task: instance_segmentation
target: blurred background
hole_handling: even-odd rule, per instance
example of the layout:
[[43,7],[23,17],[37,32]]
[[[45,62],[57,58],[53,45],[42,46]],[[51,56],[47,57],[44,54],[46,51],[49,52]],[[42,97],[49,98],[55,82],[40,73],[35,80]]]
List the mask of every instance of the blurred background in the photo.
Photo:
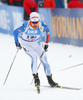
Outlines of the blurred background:
[[[8,34],[12,36],[14,30],[22,25],[23,21],[29,20],[30,13],[33,12],[38,12],[40,15],[42,21],[43,21],[49,26],[50,30],[50,38],[49,42],[59,43],[72,45],[79,46],[83,46],[83,12],[83,0],[0,0],[0,33],[7,34]],[[42,35],[42,40],[45,41],[45,37],[43,32]]]

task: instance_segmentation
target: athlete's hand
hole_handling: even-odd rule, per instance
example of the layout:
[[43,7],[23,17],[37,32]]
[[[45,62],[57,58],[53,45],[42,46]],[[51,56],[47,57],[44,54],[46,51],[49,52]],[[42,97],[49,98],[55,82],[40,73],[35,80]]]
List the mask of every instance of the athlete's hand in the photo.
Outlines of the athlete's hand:
[[49,45],[47,44],[44,45],[44,49],[47,53]]
[[22,49],[21,45],[19,44],[21,43],[15,43],[17,49]]

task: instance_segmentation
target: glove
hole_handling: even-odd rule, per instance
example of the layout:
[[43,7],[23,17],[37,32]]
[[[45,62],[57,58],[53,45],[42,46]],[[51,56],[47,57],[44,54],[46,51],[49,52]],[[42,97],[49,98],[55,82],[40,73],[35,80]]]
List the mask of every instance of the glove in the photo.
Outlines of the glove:
[[17,49],[22,49],[21,45],[19,44],[21,43],[15,43]]
[[44,49],[47,53],[49,45],[47,44],[44,45]]

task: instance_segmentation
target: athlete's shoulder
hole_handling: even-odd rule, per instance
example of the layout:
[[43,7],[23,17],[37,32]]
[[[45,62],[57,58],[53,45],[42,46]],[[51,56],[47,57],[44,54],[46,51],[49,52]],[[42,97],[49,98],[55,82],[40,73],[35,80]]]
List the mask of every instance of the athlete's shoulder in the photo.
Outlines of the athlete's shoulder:
[[42,21],[40,21],[40,22],[42,26],[46,26],[46,23]]

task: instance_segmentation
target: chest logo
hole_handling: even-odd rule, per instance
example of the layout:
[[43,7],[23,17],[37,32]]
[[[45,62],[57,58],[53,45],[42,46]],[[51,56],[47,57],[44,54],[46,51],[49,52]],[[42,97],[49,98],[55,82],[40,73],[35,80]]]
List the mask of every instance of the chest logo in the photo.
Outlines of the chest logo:
[[35,33],[36,35],[37,31],[37,30],[34,31],[28,30],[27,34],[28,33]]

